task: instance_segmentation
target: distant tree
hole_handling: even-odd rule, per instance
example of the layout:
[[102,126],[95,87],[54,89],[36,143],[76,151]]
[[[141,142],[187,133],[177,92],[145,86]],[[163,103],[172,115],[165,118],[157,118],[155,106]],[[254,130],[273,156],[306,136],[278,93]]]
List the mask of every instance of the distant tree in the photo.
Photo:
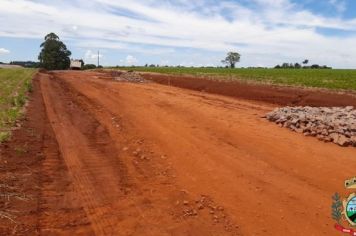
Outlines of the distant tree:
[[284,68],[289,68],[289,63],[283,63],[281,67]]
[[40,47],[42,48],[38,58],[42,67],[48,70],[61,70],[68,69],[70,65],[70,58],[71,52],[67,49],[66,45],[62,42],[56,34],[52,33],[49,34],[45,36],[45,40],[41,45]]
[[[307,69],[332,69],[332,68],[325,65],[323,66],[317,65],[319,64],[314,64],[310,66],[302,66],[301,64],[297,63],[286,63],[286,62],[281,65],[277,65],[273,68],[278,69],[282,69],[280,68],[287,69],[302,69],[300,68]],[[304,63],[302,64],[309,63],[307,59],[306,61],[302,62]]]
[[237,64],[240,60],[241,56],[239,53],[235,52],[229,52],[224,60],[220,61],[225,64],[231,68],[235,68],[236,62]]

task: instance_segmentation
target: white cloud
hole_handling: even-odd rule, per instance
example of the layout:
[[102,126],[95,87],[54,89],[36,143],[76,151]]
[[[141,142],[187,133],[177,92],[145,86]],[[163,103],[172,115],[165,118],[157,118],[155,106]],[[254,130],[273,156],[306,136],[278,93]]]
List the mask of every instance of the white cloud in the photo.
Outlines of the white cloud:
[[90,50],[87,50],[85,54],[85,58],[88,59],[97,59],[98,57],[100,58],[104,56],[99,52],[94,52]]
[[0,48],[0,55],[9,54],[10,52],[11,51],[4,48]]
[[[60,37],[71,42],[77,47],[90,49],[95,48],[123,50],[128,53],[157,54],[172,54],[172,57],[179,53],[179,48],[192,48],[210,52],[223,53],[229,50],[239,50],[242,55],[242,63],[272,65],[276,62],[293,61],[308,58],[317,63],[322,63],[340,67],[356,67],[356,49],[354,45],[356,35],[351,34],[356,31],[356,19],[343,19],[339,17],[329,17],[313,13],[298,6],[290,0],[250,0],[255,5],[254,9],[235,2],[222,0],[214,4],[209,0],[202,0],[190,1],[186,0],[168,1],[138,0],[94,0],[89,3],[83,0],[63,1],[47,1],[11,0],[1,0],[0,9],[0,36],[27,38],[42,38],[47,33],[52,31],[58,33]],[[323,35],[317,32],[319,27],[337,30],[343,30],[351,32],[348,37],[330,36]],[[329,0],[324,4],[334,4],[342,9],[344,0]],[[88,50],[85,59],[90,60],[95,60],[97,56],[95,52]],[[196,64],[202,63],[206,64],[210,63],[197,58]],[[115,12],[127,12],[128,14],[119,15]]]
[[103,56],[102,54],[97,52],[93,52],[92,50],[87,50],[84,55],[84,59],[85,63],[96,63],[98,59],[98,56],[100,60]]
[[337,12],[341,13],[345,11],[346,9],[346,2],[343,0],[329,0],[329,2],[337,11]]
[[138,59],[131,55],[129,55],[127,56],[125,61],[127,65],[134,65],[138,63]]

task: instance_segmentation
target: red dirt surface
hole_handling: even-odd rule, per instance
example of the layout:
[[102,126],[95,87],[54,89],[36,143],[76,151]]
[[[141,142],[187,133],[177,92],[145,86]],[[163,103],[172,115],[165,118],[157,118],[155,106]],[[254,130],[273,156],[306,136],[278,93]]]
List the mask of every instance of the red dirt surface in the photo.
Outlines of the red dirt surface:
[[154,81],[161,84],[174,86],[189,89],[211,93],[256,101],[261,101],[284,106],[324,106],[328,107],[335,106],[356,106],[356,94],[352,93],[338,92],[332,92],[320,89],[304,88],[306,89],[292,87],[242,82],[244,81],[233,81],[213,80],[205,78],[184,76],[165,75],[154,73],[142,73],[142,76],[146,79]]
[[335,191],[346,195],[343,185],[344,180],[354,176],[356,148],[344,148],[291,132],[265,120],[261,117],[276,106],[267,103],[242,100],[152,83],[137,84],[111,81],[101,72],[65,72],[39,73],[35,80],[34,90],[22,128],[14,132],[13,140],[1,146],[1,165],[0,174],[4,183],[13,187],[9,191],[26,194],[26,200],[13,198],[1,200],[2,208],[11,214],[16,222],[2,217],[0,224],[0,235],[234,235],[339,235],[330,216],[331,197]]

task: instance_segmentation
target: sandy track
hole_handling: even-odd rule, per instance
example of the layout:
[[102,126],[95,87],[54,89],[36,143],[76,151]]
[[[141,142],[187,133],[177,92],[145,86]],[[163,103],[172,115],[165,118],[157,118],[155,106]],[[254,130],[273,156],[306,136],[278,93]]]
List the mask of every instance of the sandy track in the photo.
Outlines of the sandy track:
[[[145,84],[122,83],[101,79],[100,73],[66,72],[56,72],[49,75],[40,73],[40,84],[49,121],[53,129],[61,155],[67,169],[61,169],[62,175],[68,175],[71,191],[56,188],[56,193],[62,192],[68,204],[66,214],[70,215],[73,209],[82,208],[88,223],[66,225],[67,229],[62,231],[54,222],[50,207],[47,211],[51,213],[41,215],[41,222],[47,222],[43,228],[39,224],[40,232],[44,233],[96,235],[339,235],[334,229],[330,214],[331,197],[334,192],[345,193],[342,182],[355,174],[356,163],[354,159],[356,152],[355,148],[343,148],[294,133],[271,123],[260,117],[274,107],[265,103],[240,100],[151,83]],[[45,199],[52,191],[44,191],[41,196]],[[57,163],[46,160],[50,167]],[[53,171],[52,167],[43,171]]]

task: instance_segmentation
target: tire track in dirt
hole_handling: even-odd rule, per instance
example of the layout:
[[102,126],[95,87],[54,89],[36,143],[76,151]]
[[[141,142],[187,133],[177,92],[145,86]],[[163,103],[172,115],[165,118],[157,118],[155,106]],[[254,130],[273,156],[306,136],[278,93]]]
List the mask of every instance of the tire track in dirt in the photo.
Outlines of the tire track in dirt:
[[[199,214],[191,214],[195,205],[186,205],[182,199],[192,202],[199,196],[188,194],[174,183],[174,172],[171,171],[172,167],[161,161],[160,154],[151,148],[149,143],[145,142],[135,130],[130,122],[122,122],[119,114],[114,115],[110,110],[102,106],[96,101],[88,98],[73,88],[58,76],[55,74],[41,80],[41,85],[49,119],[56,134],[60,149],[69,171],[74,187],[96,235],[229,235],[239,235],[228,215],[224,214],[224,221],[216,223],[207,210],[200,209]],[[211,199],[211,204],[215,204]]]
[[[77,105],[72,102],[65,92],[55,80],[46,79],[41,81],[41,85],[48,115],[60,146],[61,152],[65,160],[77,191],[94,230],[97,235],[113,235],[115,232],[113,225],[115,225],[115,216],[108,215],[111,211],[109,202],[122,196],[118,186],[121,181],[125,181],[124,168],[117,157],[115,148],[110,147],[110,141],[106,132],[90,115],[77,108],[72,108]],[[104,150],[107,148],[112,148],[112,150]],[[64,106],[70,104],[71,107]],[[70,129],[70,132],[64,132]],[[98,150],[92,146],[98,147]],[[96,142],[100,139],[100,143]]]
[[154,145],[159,152],[167,154],[178,185],[183,187],[191,194],[206,194],[213,197],[218,203],[225,205],[235,221],[239,223],[242,233],[249,235],[300,235],[304,234],[315,235],[327,234],[336,235],[329,212],[331,195],[336,191],[343,192],[343,181],[354,174],[355,163],[352,158],[356,155],[354,149],[337,147],[281,129],[260,118],[268,110],[272,110],[273,106],[260,103],[255,103],[153,84],[142,85],[118,83],[96,79],[91,73],[69,73],[57,75],[62,79],[89,98],[94,100],[106,110],[118,115],[131,126],[136,127],[136,132]]
[[[44,157],[40,173],[41,175],[41,182],[40,186],[41,192],[39,199],[39,203],[40,215],[38,221],[39,235],[74,235],[81,234],[92,235],[93,233],[90,227],[90,223],[79,201],[74,196],[74,188],[68,175],[68,170],[60,153],[58,145],[54,136],[53,131],[43,137],[44,146],[40,155]],[[47,132],[52,129],[49,124],[48,124]]]
[[[132,101],[127,100],[127,98],[120,97],[120,90],[108,84],[95,80],[91,80],[90,84],[81,82],[79,82],[82,91],[84,91],[91,97],[96,97],[96,94],[103,93],[100,97],[100,101],[111,110],[115,110],[116,104],[120,104],[120,108],[124,109],[125,103],[132,104]],[[174,120],[181,124],[190,123],[194,123],[197,121],[189,121],[182,120],[176,109],[170,112],[171,107],[168,102],[159,101],[158,106],[164,109],[164,112],[156,117],[162,117],[166,116],[165,120],[161,120],[163,126],[169,127],[171,125],[165,121],[167,120]],[[265,184],[267,183],[260,177],[256,178],[255,173],[258,170],[253,170],[253,172],[243,174],[245,178],[242,182],[244,186],[251,186],[253,182]],[[240,194],[239,198],[244,201],[243,205],[253,205],[255,201],[252,197],[250,200],[248,196],[256,194],[256,189],[250,188],[238,193]],[[246,166],[254,166],[257,162],[264,166],[268,163],[264,163],[260,160],[252,159],[253,160],[246,159],[242,161],[247,162],[239,167],[242,169]],[[248,108],[258,108],[258,106],[253,106],[246,104],[237,104],[235,103],[233,107],[244,110],[248,110]],[[242,157],[246,155],[246,150],[231,150],[231,152],[240,152]],[[271,197],[265,200],[266,204],[274,205],[273,198]],[[205,134],[200,134],[199,129],[201,129],[200,125],[195,124],[199,130],[195,130],[197,137]],[[222,139],[217,141],[217,145],[221,145],[222,141],[229,140],[226,136]],[[206,152],[218,155],[218,150],[210,150]],[[152,89],[145,87],[144,90],[154,93],[156,92]],[[222,166],[217,162],[210,164],[214,166]],[[192,134],[181,134],[182,137],[187,137]],[[139,98],[136,104],[131,106],[134,107],[141,102]],[[165,113],[175,114],[174,118]],[[184,114],[186,110],[180,110],[179,113]],[[175,137],[175,142],[182,142]],[[274,217],[278,220],[280,216],[269,216]],[[145,107],[148,109],[153,105],[149,105]],[[197,168],[195,171],[198,173],[201,171]],[[218,130],[214,131],[214,135],[219,132]],[[136,109],[141,109],[140,105],[138,105]],[[195,149],[193,146],[187,149]],[[256,214],[255,212],[250,216],[252,217]],[[276,199],[279,195],[274,195]],[[210,162],[213,160],[204,160]],[[70,80],[68,81],[74,82],[74,80]],[[215,101],[213,105],[217,105]],[[231,104],[228,108],[232,108]],[[181,129],[186,128],[181,126]],[[247,156],[250,156],[248,152]],[[194,178],[190,179],[194,181]],[[278,176],[277,172],[275,175]],[[119,100],[123,99],[123,101]]]
[[24,117],[20,119],[21,128],[14,130],[11,140],[0,145],[0,157],[1,165],[0,169],[1,183],[1,194],[8,194],[4,191],[10,191],[15,196],[8,199],[2,196],[0,200],[2,211],[9,211],[14,221],[0,217],[0,235],[93,235],[88,219],[80,204],[73,196],[73,189],[68,175],[68,171],[59,151],[58,145],[51,126],[47,118],[45,107],[42,96],[40,86],[41,75],[36,75],[33,80],[33,92],[29,94],[29,102],[26,108],[26,112]]

